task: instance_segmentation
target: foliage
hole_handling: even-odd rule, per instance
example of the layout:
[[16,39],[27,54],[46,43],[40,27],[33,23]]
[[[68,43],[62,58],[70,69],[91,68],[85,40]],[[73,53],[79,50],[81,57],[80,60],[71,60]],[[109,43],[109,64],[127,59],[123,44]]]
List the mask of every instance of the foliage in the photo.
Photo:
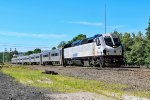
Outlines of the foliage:
[[140,32],[136,33],[130,33],[126,32],[124,33],[120,33],[115,30],[113,33],[118,35],[121,41],[124,48],[124,55],[126,62],[126,64],[131,65],[144,65],[149,66],[150,64],[150,20],[149,18],[148,27],[146,29],[146,33],[144,36],[143,33]]
[[52,50],[55,50],[56,48],[57,47],[52,47]]
[[148,27],[146,29],[147,33],[146,31],[146,39],[150,41],[150,19],[149,17]]
[[145,59],[146,57],[147,50],[146,49],[146,41],[144,37],[141,32],[135,33],[131,33],[133,34],[125,32],[124,34],[120,33],[116,31],[114,31],[114,34],[117,34],[119,36],[124,49],[124,55],[126,62],[126,64],[131,65],[145,65],[146,63]]
[[39,53],[41,53],[41,49],[37,48],[33,51],[34,54]]
[[68,41],[68,43],[73,42],[77,40],[81,40],[86,38],[86,35],[82,34],[78,34],[80,35],[75,36],[72,40]]
[[25,52],[25,55],[28,55],[33,54],[33,51],[29,51]]
[[4,56],[4,62],[10,62],[13,56],[18,54],[18,51],[16,49],[15,51],[9,52],[0,52],[0,62],[3,62],[3,54]]
[[25,52],[25,55],[29,55],[39,53],[41,53],[41,49],[37,48],[32,51],[29,51]]
[[66,44],[66,42],[65,41],[61,41],[57,47],[58,48],[64,47]]
[[145,56],[146,54],[145,63],[148,65],[150,65],[150,17],[149,19],[148,26],[146,30],[146,49],[145,47],[146,51],[146,53]]

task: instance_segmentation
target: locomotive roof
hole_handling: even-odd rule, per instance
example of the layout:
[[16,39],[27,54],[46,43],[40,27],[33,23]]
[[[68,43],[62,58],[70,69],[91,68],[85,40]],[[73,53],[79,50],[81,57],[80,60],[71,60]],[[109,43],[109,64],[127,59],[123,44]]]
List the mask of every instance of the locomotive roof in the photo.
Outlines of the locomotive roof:
[[117,38],[117,35],[115,34],[102,34],[103,37],[112,36],[110,37]]

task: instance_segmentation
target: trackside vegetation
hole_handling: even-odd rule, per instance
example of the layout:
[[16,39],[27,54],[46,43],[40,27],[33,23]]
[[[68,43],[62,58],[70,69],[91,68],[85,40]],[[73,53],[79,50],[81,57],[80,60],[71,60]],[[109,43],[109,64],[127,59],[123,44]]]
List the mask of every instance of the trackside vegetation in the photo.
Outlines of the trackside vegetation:
[[1,69],[2,72],[10,76],[15,78],[16,80],[17,81],[25,85],[32,86],[44,89],[49,89],[47,90],[53,91],[67,93],[78,92],[80,91],[89,92],[101,94],[106,96],[111,97],[118,99],[120,99],[123,95],[127,94],[128,95],[133,95],[137,96],[150,98],[150,91],[130,91],[130,88],[132,87],[125,85],[117,83],[119,84],[117,84],[107,83],[94,80],[87,80],[74,77],[71,77],[59,75],[55,75],[43,74],[42,71],[38,70],[34,70],[28,67],[17,66],[13,66],[9,67],[5,67]]

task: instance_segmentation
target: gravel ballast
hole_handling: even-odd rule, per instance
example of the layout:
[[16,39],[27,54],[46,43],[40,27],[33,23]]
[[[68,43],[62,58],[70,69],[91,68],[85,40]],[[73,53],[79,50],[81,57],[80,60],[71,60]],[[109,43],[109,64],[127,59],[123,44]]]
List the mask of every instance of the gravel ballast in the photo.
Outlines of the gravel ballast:
[[49,100],[50,97],[46,97],[45,94],[51,94],[51,92],[46,90],[40,90],[33,87],[25,86],[17,82],[11,77],[6,75],[1,72],[0,73],[0,100]]
[[52,92],[51,91],[38,89],[34,87],[26,86],[22,84],[15,81],[15,79],[9,76],[4,74],[1,71],[0,73],[0,100],[113,100],[115,99],[111,98],[101,95],[87,92],[68,93],[64,93]]

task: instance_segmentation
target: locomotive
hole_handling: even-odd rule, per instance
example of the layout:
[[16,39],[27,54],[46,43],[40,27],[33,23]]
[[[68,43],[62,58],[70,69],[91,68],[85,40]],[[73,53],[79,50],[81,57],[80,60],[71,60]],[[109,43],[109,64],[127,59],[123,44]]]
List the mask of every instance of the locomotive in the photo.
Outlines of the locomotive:
[[63,48],[59,48],[57,49],[44,52],[27,56],[23,56],[15,58],[14,59],[13,57],[11,62],[14,64],[40,64],[44,65],[48,64],[55,65],[69,66],[73,65],[88,66],[97,66],[101,67],[110,66],[120,66],[124,64],[124,60],[123,56],[124,50],[123,52],[123,47],[117,35],[115,34],[98,34],[92,37],[79,40],[75,41],[71,43],[66,44]]

